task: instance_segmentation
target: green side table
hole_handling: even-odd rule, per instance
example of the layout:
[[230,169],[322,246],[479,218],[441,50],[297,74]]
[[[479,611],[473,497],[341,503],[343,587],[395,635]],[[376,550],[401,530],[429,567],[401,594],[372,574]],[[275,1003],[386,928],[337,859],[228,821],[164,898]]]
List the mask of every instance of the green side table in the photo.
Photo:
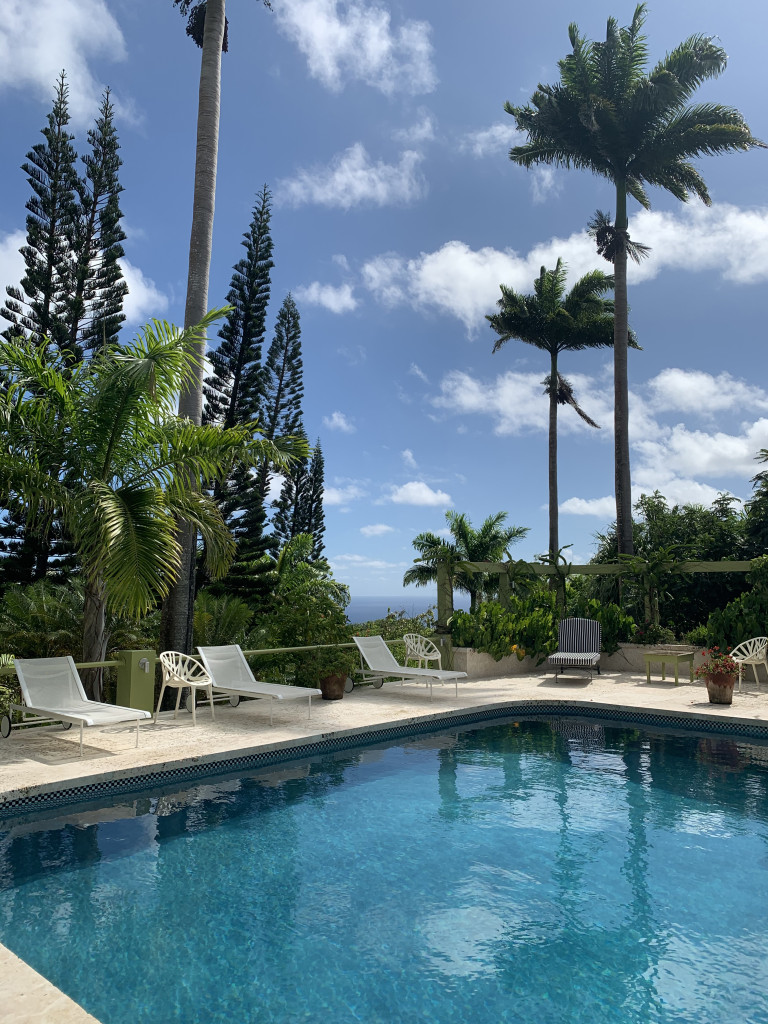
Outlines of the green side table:
[[694,679],[693,661],[695,652],[651,651],[644,653],[647,683],[651,683],[651,662],[661,662],[661,677],[663,682],[666,678],[665,673],[665,662],[671,662],[674,667],[674,679],[675,685],[679,685],[679,664],[689,662],[690,679],[692,683]]

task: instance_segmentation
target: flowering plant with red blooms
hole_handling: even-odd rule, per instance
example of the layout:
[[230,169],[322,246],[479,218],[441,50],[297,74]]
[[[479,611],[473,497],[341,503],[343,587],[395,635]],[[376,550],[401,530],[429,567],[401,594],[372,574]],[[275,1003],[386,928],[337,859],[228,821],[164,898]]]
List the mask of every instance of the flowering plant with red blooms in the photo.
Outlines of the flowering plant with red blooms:
[[696,677],[706,677],[718,674],[734,675],[738,673],[738,668],[731,655],[731,647],[722,652],[718,645],[701,652],[705,660],[695,671]]

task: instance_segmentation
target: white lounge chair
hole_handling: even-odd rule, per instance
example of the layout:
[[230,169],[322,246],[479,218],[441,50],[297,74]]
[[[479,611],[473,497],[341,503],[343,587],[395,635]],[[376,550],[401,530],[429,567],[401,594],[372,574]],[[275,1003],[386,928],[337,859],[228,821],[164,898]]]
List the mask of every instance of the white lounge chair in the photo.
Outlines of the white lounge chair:
[[371,679],[375,688],[381,687],[386,679],[393,679],[402,683],[409,681],[423,681],[429,686],[430,700],[432,699],[432,687],[435,682],[439,683],[454,682],[456,687],[456,696],[458,696],[458,679],[467,677],[465,672],[428,668],[410,668],[401,666],[397,661],[381,636],[361,637],[354,636],[353,639],[361,653],[361,674],[364,680]]
[[272,712],[274,701],[308,699],[308,717],[311,717],[311,696],[321,696],[321,689],[262,682],[255,679],[239,645],[226,646],[202,647],[197,648],[205,669],[213,682],[213,691],[230,696],[231,701],[235,698],[247,697],[256,698],[269,698],[270,716],[270,725],[273,725]]
[[80,756],[83,756],[83,726],[106,726],[129,722],[136,722],[136,746],[139,746],[139,721],[151,718],[151,712],[93,701],[87,698],[73,659],[67,656],[61,657],[30,659],[16,659],[14,664],[24,703],[23,705],[11,705],[11,710],[22,712],[22,723],[11,723],[10,716],[4,716],[0,725],[0,732],[4,738],[10,734],[10,729],[34,724],[26,718],[39,718],[61,723],[66,730],[74,724],[80,724]]

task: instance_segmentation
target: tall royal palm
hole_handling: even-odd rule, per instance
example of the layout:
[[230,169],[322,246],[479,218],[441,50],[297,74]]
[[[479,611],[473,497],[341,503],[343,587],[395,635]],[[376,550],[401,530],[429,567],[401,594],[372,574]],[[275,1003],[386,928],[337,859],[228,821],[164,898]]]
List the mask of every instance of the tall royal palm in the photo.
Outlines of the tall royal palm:
[[614,264],[615,290],[614,367],[615,466],[618,550],[632,554],[632,539],[627,376],[628,317],[626,275],[628,253],[633,254],[627,230],[627,196],[633,196],[644,208],[650,205],[645,189],[647,185],[663,188],[682,201],[695,194],[708,206],[711,202],[705,183],[689,159],[709,154],[746,150],[765,145],[753,137],[739,110],[712,103],[689,105],[689,99],[703,81],[717,76],[726,68],[726,53],[709,37],[695,34],[676,47],[648,73],[646,40],[641,31],[645,18],[645,4],[637,5],[630,27],[620,28],[614,18],[608,20],[605,42],[592,42],[581,36],[575,23],[568,27],[572,52],[559,62],[560,80],[556,85],[539,85],[526,107],[505,106],[529,141],[510,150],[510,159],[526,168],[541,164],[589,170],[612,181],[617,196],[614,225],[602,221],[598,239],[600,251]]
[[[221,54],[227,50],[225,0],[172,0],[188,19],[187,33],[202,50],[199,90],[193,202],[184,326],[189,328],[203,321],[207,309],[214,215],[220,114]],[[191,523],[181,523],[182,562],[179,576],[163,609],[162,646],[187,651],[191,643],[193,615],[193,583],[197,533]],[[178,414],[199,426],[202,420],[204,360],[206,340],[204,335],[195,342],[197,368],[179,395]]]
[[549,553],[554,558],[559,550],[558,511],[557,432],[558,404],[570,404],[588,424],[597,426],[580,408],[567,381],[558,372],[558,359],[561,352],[608,347],[614,342],[613,301],[602,296],[614,286],[613,278],[599,271],[586,274],[566,293],[566,266],[559,258],[554,269],[541,268],[539,277],[535,280],[533,294],[523,295],[501,284],[502,296],[498,303],[499,312],[487,317],[492,328],[499,336],[492,349],[496,353],[509,339],[518,339],[548,353],[550,357],[550,372],[543,383],[549,398],[549,447],[548,468],[549,490]]

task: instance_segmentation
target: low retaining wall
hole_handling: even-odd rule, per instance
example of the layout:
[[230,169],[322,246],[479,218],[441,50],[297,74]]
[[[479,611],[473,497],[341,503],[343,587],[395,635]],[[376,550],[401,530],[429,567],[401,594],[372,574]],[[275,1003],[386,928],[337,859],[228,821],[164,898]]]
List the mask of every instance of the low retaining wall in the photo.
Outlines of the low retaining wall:
[[[521,662],[516,655],[506,656],[497,662],[489,655],[470,648],[456,647],[453,651],[453,668],[465,672],[469,678],[487,678],[528,675],[549,670],[546,661],[537,667],[534,659],[526,657]],[[612,655],[602,654],[600,661],[601,670],[606,671],[645,674],[645,654],[651,650],[658,653],[665,651],[672,653],[694,653],[694,669],[703,661],[701,649],[687,645],[657,645],[621,644],[619,651]],[[689,682],[689,669],[687,663],[679,666],[680,682]],[[674,678],[674,666],[668,661],[665,665],[667,681]],[[652,678],[660,678],[660,664],[656,661],[652,666]]]

